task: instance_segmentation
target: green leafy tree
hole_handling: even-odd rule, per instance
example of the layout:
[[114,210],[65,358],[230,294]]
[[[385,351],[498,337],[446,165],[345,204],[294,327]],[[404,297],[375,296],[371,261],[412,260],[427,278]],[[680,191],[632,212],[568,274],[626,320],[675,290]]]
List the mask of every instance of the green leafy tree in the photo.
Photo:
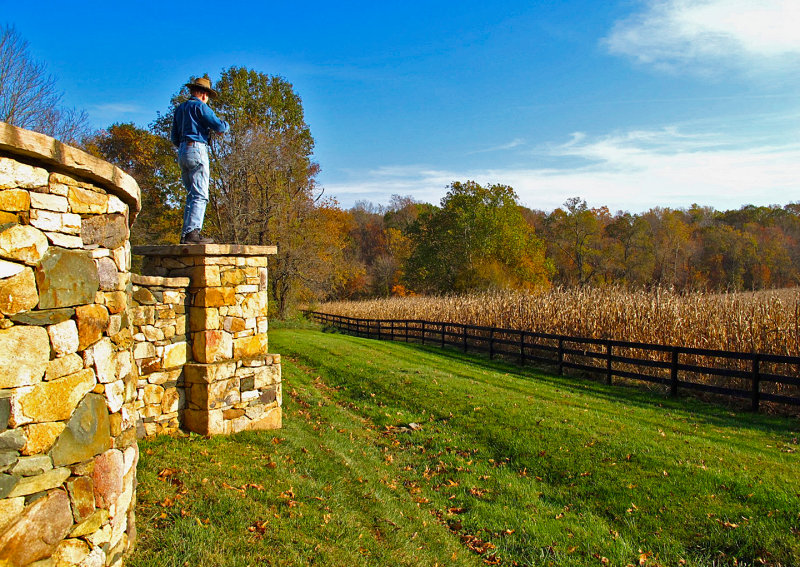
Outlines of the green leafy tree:
[[409,288],[424,291],[442,292],[497,288],[531,288],[548,285],[551,268],[545,257],[543,244],[523,217],[514,190],[504,185],[482,186],[473,181],[452,183],[439,208],[422,213],[414,224],[411,234],[414,249],[407,263],[406,278]]

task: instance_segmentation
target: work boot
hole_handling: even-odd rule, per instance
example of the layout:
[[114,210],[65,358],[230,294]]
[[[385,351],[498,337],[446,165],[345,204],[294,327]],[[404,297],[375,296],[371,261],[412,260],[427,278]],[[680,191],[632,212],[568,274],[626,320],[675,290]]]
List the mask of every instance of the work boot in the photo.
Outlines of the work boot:
[[185,234],[181,239],[181,244],[212,244],[214,243],[212,239],[207,237],[201,236],[199,229],[195,229]]

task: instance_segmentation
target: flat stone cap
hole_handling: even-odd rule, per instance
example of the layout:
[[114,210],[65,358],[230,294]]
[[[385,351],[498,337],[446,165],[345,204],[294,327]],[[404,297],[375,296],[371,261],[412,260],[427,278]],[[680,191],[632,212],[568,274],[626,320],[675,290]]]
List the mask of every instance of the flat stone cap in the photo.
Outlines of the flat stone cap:
[[169,277],[147,276],[131,273],[131,283],[144,286],[158,287],[184,288],[190,286],[190,278],[186,277]]
[[132,223],[141,207],[141,197],[139,185],[132,177],[112,164],[81,150],[65,144],[43,134],[16,127],[4,122],[0,122],[0,154],[25,157],[44,166],[48,166],[54,171],[67,174],[84,181],[89,181],[121,199],[130,208],[129,222]]
[[180,245],[136,246],[132,248],[133,254],[147,256],[262,256],[273,255],[277,253],[277,246],[240,245],[236,244],[182,244]]

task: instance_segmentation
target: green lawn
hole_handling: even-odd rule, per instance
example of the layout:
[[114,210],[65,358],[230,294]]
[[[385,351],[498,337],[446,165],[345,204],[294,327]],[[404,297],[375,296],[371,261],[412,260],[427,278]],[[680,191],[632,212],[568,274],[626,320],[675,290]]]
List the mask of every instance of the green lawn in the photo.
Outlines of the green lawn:
[[225,438],[158,438],[140,443],[137,552],[127,561],[130,566],[235,565],[641,565],[800,565],[800,424],[795,420],[734,412],[689,400],[668,400],[640,391],[557,377],[434,348],[370,340],[304,329],[270,330],[270,351],[283,354],[284,429],[274,432],[245,433]]

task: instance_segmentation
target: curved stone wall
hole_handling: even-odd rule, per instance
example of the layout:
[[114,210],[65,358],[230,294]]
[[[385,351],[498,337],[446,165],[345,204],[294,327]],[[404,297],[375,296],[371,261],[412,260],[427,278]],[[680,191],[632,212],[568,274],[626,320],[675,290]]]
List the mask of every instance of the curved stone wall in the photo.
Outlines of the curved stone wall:
[[128,229],[140,207],[139,188],[131,177],[106,162],[45,136],[0,123],[0,565],[118,565],[133,542],[137,449],[135,400],[138,375],[132,352],[133,337],[127,309],[130,290],[130,249]]

